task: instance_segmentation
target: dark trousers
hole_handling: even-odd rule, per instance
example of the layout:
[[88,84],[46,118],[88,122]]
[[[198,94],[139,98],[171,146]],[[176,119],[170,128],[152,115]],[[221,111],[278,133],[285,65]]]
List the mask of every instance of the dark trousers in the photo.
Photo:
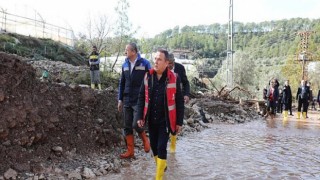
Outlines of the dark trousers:
[[283,103],[279,102],[277,104],[277,113],[282,113],[283,109]]
[[292,100],[289,100],[288,105],[287,103],[288,109],[286,109],[290,111],[290,115],[292,115]]
[[288,111],[289,109],[289,103],[284,103],[284,111]]
[[136,111],[137,113],[137,105],[133,106],[124,106],[123,110],[124,122],[124,134],[125,136],[133,134],[133,129],[134,129],[139,133],[143,132],[144,129],[138,127],[137,124]]
[[153,152],[153,155],[156,156],[158,155],[158,158],[163,159],[167,159],[167,145],[169,137],[169,133],[167,130],[166,124],[164,123],[157,125],[149,123],[149,136],[151,148]]
[[308,105],[308,101],[305,99],[299,99],[298,102],[298,112],[301,112],[301,107],[302,109],[303,112],[307,112]]

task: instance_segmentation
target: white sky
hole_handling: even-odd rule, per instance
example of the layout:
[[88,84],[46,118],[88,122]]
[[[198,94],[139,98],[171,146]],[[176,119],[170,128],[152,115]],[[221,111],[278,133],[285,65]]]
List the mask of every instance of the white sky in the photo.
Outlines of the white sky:
[[[176,26],[193,25],[220,23],[224,24],[228,22],[229,0],[128,0],[130,7],[128,11],[130,21],[134,28],[140,27],[138,36],[151,37],[168,29]],[[6,10],[10,13],[35,18],[35,11],[39,13],[45,20],[48,23],[68,28],[72,28],[76,34],[83,32],[88,16],[96,16],[105,14],[112,19],[115,19],[115,13],[114,9],[118,0],[0,0],[0,7]],[[316,19],[320,18],[320,0],[233,0],[234,6],[234,21],[245,22],[258,22],[293,18],[298,17]]]

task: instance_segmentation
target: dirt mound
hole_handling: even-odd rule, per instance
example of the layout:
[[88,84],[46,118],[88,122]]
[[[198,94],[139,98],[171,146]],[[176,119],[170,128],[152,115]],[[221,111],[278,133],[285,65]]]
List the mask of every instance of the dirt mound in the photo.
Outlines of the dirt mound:
[[75,85],[66,86],[62,84],[52,84],[40,82],[36,77],[34,68],[21,61],[19,57],[0,52],[0,161],[0,174],[3,174],[8,168],[12,168],[18,171],[29,171],[33,172],[37,171],[37,164],[49,162],[60,162],[67,161],[72,153],[80,155],[95,154],[112,148],[117,144],[121,142],[121,134],[119,129],[122,123],[120,116],[116,110],[116,92],[108,91],[95,91]]

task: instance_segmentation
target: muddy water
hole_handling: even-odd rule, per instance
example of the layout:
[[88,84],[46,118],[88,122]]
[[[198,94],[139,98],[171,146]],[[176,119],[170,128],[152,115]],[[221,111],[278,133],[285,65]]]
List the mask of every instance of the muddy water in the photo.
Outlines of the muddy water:
[[[190,134],[177,140],[177,150],[175,154],[168,154],[168,169],[165,175],[164,179],[172,180],[181,179],[198,179],[202,180],[211,179],[311,179],[320,179],[320,120],[310,113],[308,120],[296,120],[293,116],[285,121],[277,117],[274,121],[268,120],[259,120],[245,124],[233,125],[211,125],[211,128],[205,130],[199,133]],[[155,164],[150,154],[139,158],[132,162],[130,166],[123,168],[119,174],[111,174],[100,179],[126,179],[130,180],[141,179],[154,179],[155,169]]]

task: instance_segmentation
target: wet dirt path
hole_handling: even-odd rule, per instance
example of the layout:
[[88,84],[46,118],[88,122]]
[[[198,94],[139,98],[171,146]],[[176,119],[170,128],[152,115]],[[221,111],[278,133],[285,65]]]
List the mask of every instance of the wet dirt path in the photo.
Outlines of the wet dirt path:
[[[320,179],[320,127],[319,112],[310,112],[307,120],[298,120],[291,115],[285,122],[279,114],[275,120],[260,120],[238,125],[212,124],[209,129],[180,138],[177,142],[177,151],[173,154],[168,153],[168,169],[165,175],[164,179],[172,180],[181,179],[199,179],[203,180],[210,179],[311,179]],[[100,179],[121,179],[125,180],[146,179],[154,179],[155,169],[155,164],[150,154],[141,157],[137,157],[131,164],[124,168],[117,174],[110,174]]]

